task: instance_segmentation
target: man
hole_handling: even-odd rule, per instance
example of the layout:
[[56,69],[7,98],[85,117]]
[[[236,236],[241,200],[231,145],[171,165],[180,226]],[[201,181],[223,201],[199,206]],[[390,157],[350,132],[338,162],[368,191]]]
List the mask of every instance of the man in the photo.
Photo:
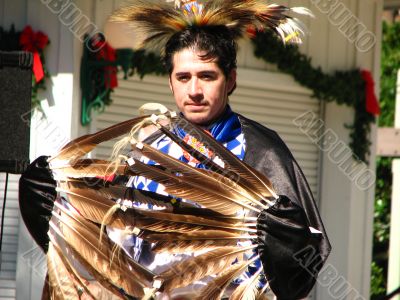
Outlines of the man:
[[[164,62],[169,74],[169,85],[179,111],[189,121],[200,126],[247,164],[256,168],[269,178],[280,197],[273,207],[259,215],[258,229],[265,232],[263,246],[259,248],[259,255],[267,258],[263,265],[265,275],[273,291],[279,299],[299,299],[305,297],[313,286],[318,272],[330,251],[330,246],[305,177],[287,147],[275,132],[232,111],[229,105],[229,96],[236,87],[236,43],[225,26],[191,27],[174,34],[168,41],[165,48]],[[152,146],[174,157],[200,168],[207,168],[178,147],[167,137],[155,133],[147,140],[153,140]],[[136,258],[154,270],[165,270],[173,262],[182,258],[163,255],[149,258],[150,249],[136,240]],[[142,177],[133,177],[130,184],[137,188],[166,195],[162,185]],[[176,134],[185,140],[190,140],[191,136],[182,129],[177,129]],[[202,148],[201,142],[195,141],[198,149]],[[247,274],[254,274],[255,270],[249,270]],[[259,261],[256,269],[261,267]]]
[[[239,1],[210,0],[203,6],[196,2],[182,3],[184,11],[177,11],[165,4],[141,3],[124,9],[117,15],[123,21],[138,23],[147,29],[145,43],[165,41],[164,61],[168,71],[170,87],[180,111],[186,119],[200,126],[244,162],[266,176],[272,183],[277,195],[271,193],[274,199],[261,195],[260,199],[256,199],[263,209],[248,206],[256,212],[257,233],[246,237],[247,246],[240,245],[241,251],[247,247],[254,250],[244,252],[249,256],[230,262],[223,267],[230,271],[229,280],[245,271],[245,275],[236,280],[236,284],[254,278],[255,288],[259,282],[257,292],[263,293],[269,285],[278,299],[300,299],[306,297],[313,286],[318,272],[329,254],[330,246],[310,190],[303,174],[287,147],[275,132],[232,111],[228,104],[228,97],[236,87],[236,39],[251,26],[256,27],[265,24],[285,37],[298,37],[298,26],[283,13],[290,9],[282,6],[268,5],[256,0]],[[130,120],[94,135],[82,137],[70,143],[49,161],[62,162],[66,159],[72,164],[57,170],[64,184],[67,209],[57,204],[62,213],[78,220],[94,230],[88,230],[83,226],[76,226],[94,241],[93,232],[99,232],[103,228],[95,224],[112,224],[122,220],[131,225],[132,232],[150,236],[153,230],[163,235],[159,219],[152,223],[152,213],[133,209],[124,215],[127,208],[119,203],[115,203],[115,199],[125,199],[125,195],[104,199],[106,194],[114,195],[112,190],[102,183],[85,182],[85,177],[96,177],[85,172],[99,161],[76,160],[97,144],[116,134],[129,131],[133,124],[138,124],[139,120]],[[134,258],[141,264],[156,272],[156,276],[144,268],[133,263],[121,253],[123,260],[117,259],[111,265],[108,260],[110,251],[84,239],[77,239],[67,230],[66,240],[67,248],[84,246],[94,248],[96,255],[89,255],[87,251],[85,258],[73,255],[97,280],[97,284],[119,296],[143,296],[146,288],[150,292],[163,291],[157,276],[177,260],[182,260],[182,255],[163,254],[154,256],[146,243],[133,234]],[[49,228],[48,219],[52,215],[58,219],[57,223],[51,222],[52,234],[62,238],[64,229],[75,223],[59,217],[57,212],[51,212],[53,202],[57,196],[55,188],[56,184],[50,171],[46,158],[42,157],[31,165],[31,170],[22,176],[21,200],[33,199],[31,193],[36,193],[37,215],[44,216],[45,224],[36,230],[38,240],[45,235]],[[210,210],[202,210],[199,204],[181,199],[162,197],[171,206],[178,209],[162,212],[170,218],[161,220],[162,226],[169,226],[169,220],[184,230],[187,223],[177,221],[175,213],[198,221],[206,219]],[[197,168],[207,168],[207,164],[202,163],[172,142],[168,136],[155,131],[145,141],[155,148]],[[157,194],[167,195],[163,185],[140,176],[133,176],[127,184],[137,189],[150,191],[156,201]],[[201,140],[196,140],[189,131],[178,126],[174,128],[174,134],[209,158],[213,157],[212,149],[208,149]],[[233,243],[228,244],[235,250],[242,239],[237,239],[243,230],[254,231],[248,223],[242,222],[246,227],[235,228]],[[215,213],[207,219],[209,223],[216,223],[212,218],[240,220],[248,219],[248,215],[238,217]],[[197,299],[216,299],[196,290],[195,284],[190,297],[196,294]],[[167,171],[163,174],[178,182],[183,173]],[[62,288],[50,277],[59,278],[49,273],[51,283],[48,288],[54,292]],[[72,282],[68,292],[82,293],[85,285],[81,283],[79,288]],[[83,188],[83,197],[70,193],[75,181],[76,189]],[[49,262],[58,255],[51,240]],[[203,213],[202,217],[187,213],[186,207]],[[136,224],[136,218],[140,219],[140,214],[145,214],[144,224]],[[38,243],[47,251],[48,237]],[[121,267],[115,272],[107,272],[114,263]],[[222,168],[227,167],[215,158],[213,162]],[[31,186],[39,182],[44,183],[41,189]],[[224,290],[227,284],[216,285],[217,289]],[[153,167],[151,172],[162,173],[159,168]],[[72,170],[73,177],[78,176],[79,180],[70,180]],[[44,199],[50,203],[43,210]],[[184,279],[185,274],[171,274]],[[105,252],[98,257],[98,248]],[[215,188],[221,190],[221,185],[213,184]],[[217,272],[223,277],[225,269]],[[37,218],[30,218],[31,226]],[[147,158],[146,164],[155,164]],[[142,169],[150,168],[142,163]],[[121,173],[126,174],[124,170],[116,168]],[[88,198],[88,193],[97,195]],[[150,221],[151,229],[145,226]],[[210,224],[202,223],[203,228]],[[167,235],[176,233],[166,231]],[[72,208],[75,202],[77,210]],[[203,254],[207,256],[212,250]]]

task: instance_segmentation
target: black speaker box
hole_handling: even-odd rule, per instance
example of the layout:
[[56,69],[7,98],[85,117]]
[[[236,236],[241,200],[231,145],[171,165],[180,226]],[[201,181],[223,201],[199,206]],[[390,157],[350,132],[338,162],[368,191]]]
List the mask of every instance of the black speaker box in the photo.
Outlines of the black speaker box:
[[5,172],[19,174],[23,172],[29,163],[29,148],[31,104],[32,72],[32,66],[33,58],[31,53],[27,52],[8,52],[0,51],[0,147],[0,172]]

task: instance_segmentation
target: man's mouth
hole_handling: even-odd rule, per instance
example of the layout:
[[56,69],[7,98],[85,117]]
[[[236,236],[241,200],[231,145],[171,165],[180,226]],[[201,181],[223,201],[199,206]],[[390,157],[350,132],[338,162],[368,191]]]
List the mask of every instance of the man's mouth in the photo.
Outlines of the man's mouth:
[[188,102],[184,104],[186,105],[184,106],[191,107],[204,107],[208,104],[205,102]]
[[184,104],[187,106],[204,106],[207,104],[204,102],[188,102]]
[[200,112],[204,111],[205,106],[206,108],[206,103],[188,103],[185,105],[188,110],[188,111],[195,112]]

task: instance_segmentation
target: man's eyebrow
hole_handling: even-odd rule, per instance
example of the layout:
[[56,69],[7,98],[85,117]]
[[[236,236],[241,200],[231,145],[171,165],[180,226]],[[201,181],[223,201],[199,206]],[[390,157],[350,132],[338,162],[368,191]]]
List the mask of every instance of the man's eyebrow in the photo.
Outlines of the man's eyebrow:
[[175,76],[180,76],[190,74],[190,72],[186,71],[181,71],[183,72],[179,72],[175,73]]
[[199,74],[204,74],[202,75],[207,74],[214,74],[218,73],[214,70],[203,70],[205,71],[200,71]]
[[[213,75],[217,73],[215,70],[202,70],[204,71],[199,71],[198,74],[201,75]],[[180,71],[182,72],[177,72],[173,75],[177,77],[182,76],[190,75],[191,74],[190,71]]]

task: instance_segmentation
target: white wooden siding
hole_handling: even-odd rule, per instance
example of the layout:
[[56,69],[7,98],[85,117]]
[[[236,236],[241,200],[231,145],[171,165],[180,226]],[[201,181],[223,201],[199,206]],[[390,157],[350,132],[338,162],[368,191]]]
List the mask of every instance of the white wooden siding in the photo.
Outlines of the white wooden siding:
[[[11,174],[9,176],[6,206],[4,214],[5,217],[2,248],[0,255],[1,266],[0,273],[0,300],[15,300],[16,294],[16,272],[18,241],[19,215],[18,194],[18,182],[19,176]],[[16,30],[22,30],[27,23],[27,10],[28,2],[25,0],[0,0],[0,25],[3,29],[8,31],[13,24]],[[3,213],[2,208],[4,194],[5,180],[5,173],[0,173],[0,219]]]
[[19,223],[18,186],[19,175],[10,174],[8,180],[7,197],[5,211],[2,210],[3,204],[6,173],[0,173],[0,189],[1,193],[0,197],[1,201],[0,212],[0,219],[4,212],[4,222],[2,247],[0,257],[1,264],[0,269],[0,300],[8,300],[15,299],[16,291],[16,266],[18,242],[18,236],[17,238]]

